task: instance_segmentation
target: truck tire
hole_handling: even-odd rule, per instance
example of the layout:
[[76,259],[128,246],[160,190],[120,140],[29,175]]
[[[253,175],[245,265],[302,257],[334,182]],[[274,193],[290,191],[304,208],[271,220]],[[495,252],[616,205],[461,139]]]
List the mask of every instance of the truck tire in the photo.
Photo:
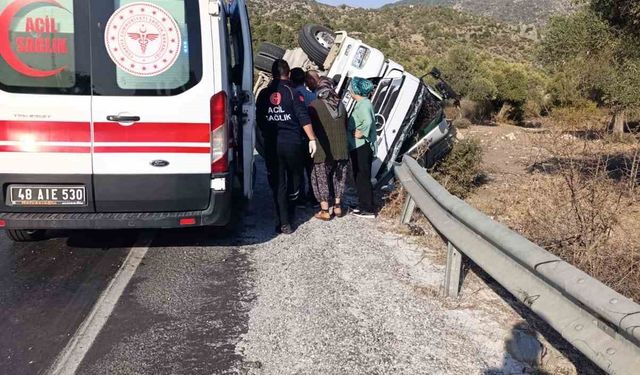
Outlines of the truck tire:
[[269,57],[262,55],[257,55],[254,60],[254,65],[257,70],[263,71],[268,73],[271,74],[273,64],[276,60],[271,57]]
[[7,235],[12,241],[17,242],[33,242],[43,240],[45,237],[45,230],[6,230]]
[[258,50],[258,54],[263,56],[272,58],[274,60],[281,59],[285,56],[286,50],[279,46],[268,42],[264,42],[259,46]]
[[322,67],[335,40],[335,33],[329,28],[319,25],[309,24],[311,25],[305,25],[300,32],[299,37],[299,42],[300,46],[313,62],[320,67]]

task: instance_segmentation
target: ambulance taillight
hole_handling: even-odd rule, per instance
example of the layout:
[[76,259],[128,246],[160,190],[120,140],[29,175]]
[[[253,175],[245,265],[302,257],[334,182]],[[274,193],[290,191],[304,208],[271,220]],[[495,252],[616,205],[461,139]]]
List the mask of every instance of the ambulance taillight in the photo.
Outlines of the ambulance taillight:
[[225,173],[229,171],[228,152],[228,123],[227,112],[228,98],[226,92],[222,91],[212,97],[210,105],[212,156],[212,165],[211,172],[214,174]]

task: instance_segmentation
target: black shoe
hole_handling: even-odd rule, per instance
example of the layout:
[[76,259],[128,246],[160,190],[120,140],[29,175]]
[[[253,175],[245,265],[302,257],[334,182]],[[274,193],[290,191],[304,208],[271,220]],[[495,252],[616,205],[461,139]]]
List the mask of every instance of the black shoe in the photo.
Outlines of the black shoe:
[[282,226],[281,227],[281,233],[287,235],[291,235],[293,232],[293,230],[291,226],[289,225],[284,225]]
[[356,216],[364,218],[374,219],[376,218],[376,214],[375,213],[364,210],[354,210],[353,214]]

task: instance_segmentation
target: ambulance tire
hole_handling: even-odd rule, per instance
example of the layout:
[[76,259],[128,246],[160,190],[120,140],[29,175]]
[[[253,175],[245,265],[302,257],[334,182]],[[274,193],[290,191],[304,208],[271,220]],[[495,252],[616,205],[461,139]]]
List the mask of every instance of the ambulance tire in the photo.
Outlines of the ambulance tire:
[[329,53],[335,37],[335,33],[330,29],[323,26],[310,24],[312,25],[305,25],[300,32],[299,37],[299,45],[314,63],[320,67],[323,67],[325,61]]
[[44,230],[6,230],[6,234],[12,241],[17,242],[32,242],[44,240],[46,231]]
[[275,61],[276,60],[271,57],[261,55],[257,55],[254,60],[254,65],[257,70],[269,73],[271,73],[273,65]]
[[286,50],[279,46],[268,42],[264,42],[259,46],[258,51],[258,55],[260,55],[273,58],[274,60],[281,59],[285,56]]

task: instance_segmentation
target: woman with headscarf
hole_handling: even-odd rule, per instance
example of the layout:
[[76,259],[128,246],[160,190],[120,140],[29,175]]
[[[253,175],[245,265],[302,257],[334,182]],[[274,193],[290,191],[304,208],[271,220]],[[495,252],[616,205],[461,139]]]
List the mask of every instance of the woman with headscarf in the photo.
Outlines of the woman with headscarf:
[[377,144],[376,146],[377,136],[375,122],[375,116],[372,103],[369,99],[369,95],[373,92],[374,86],[372,82],[366,79],[356,77],[352,81],[350,89],[352,96],[356,102],[354,109],[349,119],[348,132],[349,148],[355,182],[359,200],[359,207],[352,211],[355,215],[368,218],[375,218],[375,211],[373,191],[371,180],[371,172],[373,160],[376,153]]
[[318,142],[318,148],[314,158],[314,165],[311,177],[311,182],[316,199],[320,202],[321,210],[314,216],[320,220],[327,221],[331,220],[330,204],[333,200],[333,214],[338,217],[343,217],[341,204],[345,190],[348,173],[349,159],[347,135],[345,130],[347,126],[348,115],[345,108],[335,90],[335,84],[331,79],[324,77],[319,79],[316,91],[317,99],[310,104],[309,111],[313,126]]

